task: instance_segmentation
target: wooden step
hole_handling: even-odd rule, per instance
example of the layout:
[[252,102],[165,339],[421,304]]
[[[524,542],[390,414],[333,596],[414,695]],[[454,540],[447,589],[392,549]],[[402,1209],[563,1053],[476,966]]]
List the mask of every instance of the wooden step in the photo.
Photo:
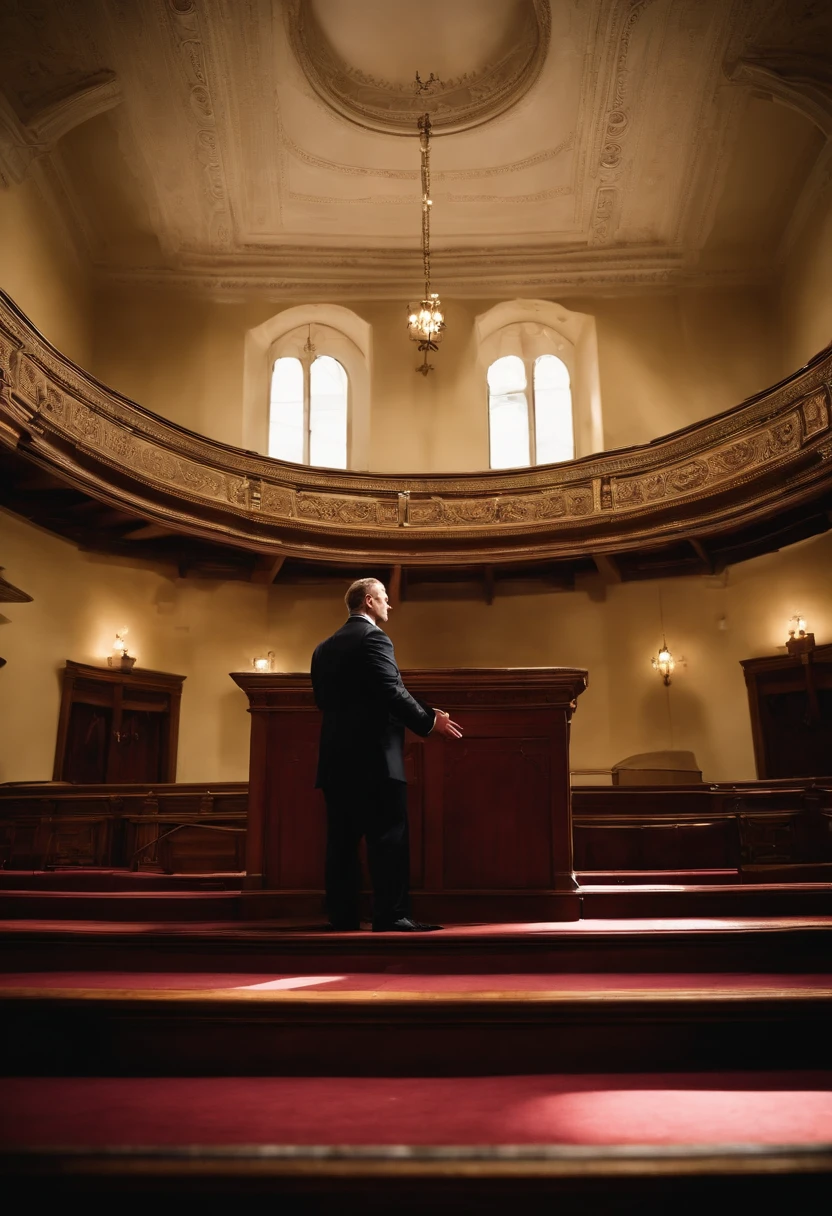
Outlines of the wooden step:
[[45,920],[158,921],[200,921],[233,920],[239,913],[240,891],[217,890],[151,891],[138,892],[121,891],[7,890],[0,890],[0,919]]
[[[633,918],[832,915],[832,883],[740,884],[641,882],[630,885],[622,883],[583,885],[574,896],[542,892],[518,892],[508,901],[493,892],[413,892],[414,916],[425,921],[501,923],[506,920],[557,921]],[[323,896],[311,892],[263,892],[188,887],[165,890],[0,889],[0,920],[200,921],[301,918],[324,923]],[[568,903],[571,910],[562,910],[558,903]]]
[[603,885],[585,886],[580,889],[581,919],[631,918],[652,917],[660,918],[695,917],[818,915],[832,914],[832,882],[817,883],[694,885],[663,883],[651,885]]
[[35,1186],[41,1202],[94,1199],[123,1206],[125,1193],[155,1200],[206,1204],[209,1211],[219,1199],[268,1198],[282,1203],[284,1211],[322,1214],[333,1211],[385,1216],[392,1210],[403,1215],[424,1216],[425,1212],[470,1216],[515,1211],[575,1210],[587,1216],[616,1216],[668,1212],[684,1216],[709,1210],[716,1213],[749,1210],[759,1216],[814,1211],[832,1183],[832,1153],[826,1145],[721,1145],[625,1148],[563,1145],[417,1148],[406,1146],[366,1148],[266,1144],[249,1146],[115,1147],[106,1150],[59,1148],[0,1151],[0,1177],[9,1191]]
[[396,991],[262,989],[176,990],[6,988],[0,991],[0,1032],[14,1048],[0,1063],[6,1075],[101,1076],[115,1075],[190,1076],[308,1075],[312,1076],[495,1075],[599,1069],[610,1071],[827,1068],[832,1066],[832,976],[828,986],[730,984],[694,985],[672,989],[645,985],[642,989],[581,986],[553,991],[421,991],[403,975]]
[[694,918],[591,921],[562,924],[453,926],[429,934],[328,933],[315,926],[235,922],[131,922],[0,921],[0,963],[4,971],[92,970],[274,972],[301,974],[380,971],[399,968],[411,972],[662,972],[667,971],[826,972],[832,958],[832,917],[709,917],[699,921]]

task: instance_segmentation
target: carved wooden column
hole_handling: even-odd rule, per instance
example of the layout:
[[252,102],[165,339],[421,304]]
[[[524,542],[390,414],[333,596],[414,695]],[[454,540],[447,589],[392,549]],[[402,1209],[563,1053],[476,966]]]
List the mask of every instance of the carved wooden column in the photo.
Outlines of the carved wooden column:
[[[446,921],[567,920],[580,917],[573,865],[569,749],[570,721],[580,694],[587,686],[587,671],[568,668],[438,670],[403,672],[404,684],[419,699],[447,710],[464,728],[463,740],[408,736],[406,757],[411,844],[411,886],[415,916]],[[323,796],[314,787],[320,719],[306,673],[233,673],[231,677],[247,695],[252,716],[244,916],[322,918],[325,823]]]

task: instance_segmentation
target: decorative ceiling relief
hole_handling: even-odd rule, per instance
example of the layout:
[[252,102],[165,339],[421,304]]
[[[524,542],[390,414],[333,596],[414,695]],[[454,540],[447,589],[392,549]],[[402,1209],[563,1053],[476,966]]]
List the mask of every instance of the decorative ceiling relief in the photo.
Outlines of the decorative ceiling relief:
[[732,80],[768,93],[774,99],[797,110],[812,120],[829,140],[832,136],[832,9],[829,4],[812,0],[762,0],[753,20],[749,20],[743,44],[735,58],[729,57],[725,64],[726,75]]
[[[256,294],[271,299],[407,298],[414,288],[413,208],[418,206],[417,116],[429,112],[435,134],[431,181],[438,205],[432,234],[447,295],[471,298],[660,289],[680,282],[754,284],[771,280],[784,253],[798,238],[817,192],[829,187],[822,152],[767,123],[759,91],[797,110],[828,135],[832,130],[832,81],[829,6],[806,0],[469,0],[425,0],[415,9],[404,0],[31,0],[0,5],[4,69],[0,89],[0,185],[13,186],[30,173],[100,281],[200,289],[220,300]],[[800,199],[796,207],[769,208],[780,230],[764,227],[758,202],[772,184],[750,171],[731,174],[739,152],[760,142],[783,199]]]
[[209,228],[211,245],[223,248],[230,247],[232,240],[231,217],[216,118],[205,58],[199,14],[194,0],[168,0],[169,20],[177,55],[179,69],[184,75],[189,91],[189,104],[193,123],[196,128],[194,139],[195,158],[202,170],[202,197],[210,211]]
[[[489,120],[516,103],[536,80],[546,55],[550,31],[549,0],[517,0],[482,11],[470,6],[470,30],[463,29],[450,4],[438,4],[428,15],[423,7],[387,0],[401,39],[412,43],[427,29],[433,46],[454,44],[449,75],[435,82],[425,71],[426,88],[414,87],[413,74],[405,79],[387,79],[369,65],[377,63],[380,71],[389,71],[384,50],[377,59],[369,51],[361,62],[349,62],[333,43],[332,34],[343,33],[332,5],[311,0],[291,0],[286,6],[286,21],[292,48],[307,80],[322,99],[340,115],[370,130],[412,137],[419,115],[428,112],[435,134],[463,131]],[[376,25],[366,4],[367,30],[363,53],[372,44]],[[491,26],[483,63],[482,26]]]

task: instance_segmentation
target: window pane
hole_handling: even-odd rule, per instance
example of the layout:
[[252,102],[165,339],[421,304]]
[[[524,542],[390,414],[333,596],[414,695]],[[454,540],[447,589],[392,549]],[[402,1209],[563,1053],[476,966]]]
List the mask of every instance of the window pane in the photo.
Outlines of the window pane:
[[489,405],[490,468],[524,467],[530,464],[528,404],[525,391],[526,383],[523,361],[518,356],[505,356],[495,361],[488,369]]
[[284,460],[302,463],[304,459],[304,431],[303,370],[299,359],[285,356],[275,361],[272,375],[269,420],[269,437],[268,452],[269,456]]
[[574,459],[574,442],[571,393],[568,370],[562,361],[553,355],[543,355],[534,362],[534,390],[536,458],[538,464],[544,464]]
[[516,355],[500,357],[490,365],[487,375],[488,386],[492,393],[501,393],[523,391],[526,387],[526,379],[523,361]]
[[310,464],[318,466],[347,469],[347,411],[348,379],[343,366],[331,356],[320,356],[312,363],[310,377]]

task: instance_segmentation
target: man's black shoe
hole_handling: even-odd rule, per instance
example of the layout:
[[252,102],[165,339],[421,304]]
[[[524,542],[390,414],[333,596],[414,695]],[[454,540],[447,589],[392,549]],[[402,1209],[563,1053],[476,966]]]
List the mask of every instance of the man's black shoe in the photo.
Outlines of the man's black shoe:
[[428,924],[415,921],[409,918],[404,917],[391,922],[387,922],[378,924],[373,923],[373,932],[427,932],[440,930],[443,926],[435,924]]

